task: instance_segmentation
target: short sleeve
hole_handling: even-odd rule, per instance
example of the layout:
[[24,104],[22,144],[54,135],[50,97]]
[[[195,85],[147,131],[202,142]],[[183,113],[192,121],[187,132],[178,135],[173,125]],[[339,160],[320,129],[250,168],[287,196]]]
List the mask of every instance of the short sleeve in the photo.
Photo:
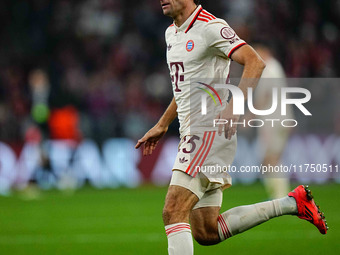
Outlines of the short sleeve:
[[246,44],[246,42],[239,38],[233,29],[223,20],[215,20],[209,22],[206,26],[206,32],[205,36],[208,47],[212,47],[218,50],[227,57],[230,59],[234,51]]

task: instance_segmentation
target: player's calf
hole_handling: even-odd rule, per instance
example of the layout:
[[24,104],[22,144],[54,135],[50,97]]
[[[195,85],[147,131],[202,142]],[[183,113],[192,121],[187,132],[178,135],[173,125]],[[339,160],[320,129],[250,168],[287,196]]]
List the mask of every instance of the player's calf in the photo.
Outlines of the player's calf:
[[215,245],[221,241],[218,234],[218,225],[217,220],[220,211],[220,207],[204,207],[193,210],[190,216],[190,220],[191,224],[192,234],[195,240],[201,245],[207,246],[211,245]]
[[192,232],[192,234],[194,238],[197,242],[199,244],[203,246],[208,246],[215,245],[221,242],[221,241],[218,236],[217,232],[210,232],[205,231],[201,232]]

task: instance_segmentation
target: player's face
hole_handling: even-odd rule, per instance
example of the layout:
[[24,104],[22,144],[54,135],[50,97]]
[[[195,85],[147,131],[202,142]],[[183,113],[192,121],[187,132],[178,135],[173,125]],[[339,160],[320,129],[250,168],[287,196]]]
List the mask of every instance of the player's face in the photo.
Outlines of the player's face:
[[185,9],[189,2],[193,0],[160,0],[160,2],[163,12],[164,15],[169,16],[173,18],[177,16],[183,9]]

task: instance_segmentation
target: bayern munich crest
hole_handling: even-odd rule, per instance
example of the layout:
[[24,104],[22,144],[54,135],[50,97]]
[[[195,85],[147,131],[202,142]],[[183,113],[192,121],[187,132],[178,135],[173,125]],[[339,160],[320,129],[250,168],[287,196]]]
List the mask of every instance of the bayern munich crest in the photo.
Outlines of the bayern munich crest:
[[225,27],[221,29],[221,36],[226,39],[228,39],[226,40],[230,39],[234,38],[236,34],[232,28],[228,27]]
[[193,50],[194,48],[194,41],[193,40],[189,40],[186,45],[186,50],[189,52]]

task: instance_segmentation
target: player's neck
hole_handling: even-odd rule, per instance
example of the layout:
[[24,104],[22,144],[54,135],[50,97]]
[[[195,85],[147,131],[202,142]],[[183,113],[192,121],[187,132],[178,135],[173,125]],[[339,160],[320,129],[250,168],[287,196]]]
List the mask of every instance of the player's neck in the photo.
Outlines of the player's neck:
[[175,23],[177,27],[180,27],[192,14],[196,9],[198,7],[195,3],[189,5],[180,12],[174,17],[173,18]]

